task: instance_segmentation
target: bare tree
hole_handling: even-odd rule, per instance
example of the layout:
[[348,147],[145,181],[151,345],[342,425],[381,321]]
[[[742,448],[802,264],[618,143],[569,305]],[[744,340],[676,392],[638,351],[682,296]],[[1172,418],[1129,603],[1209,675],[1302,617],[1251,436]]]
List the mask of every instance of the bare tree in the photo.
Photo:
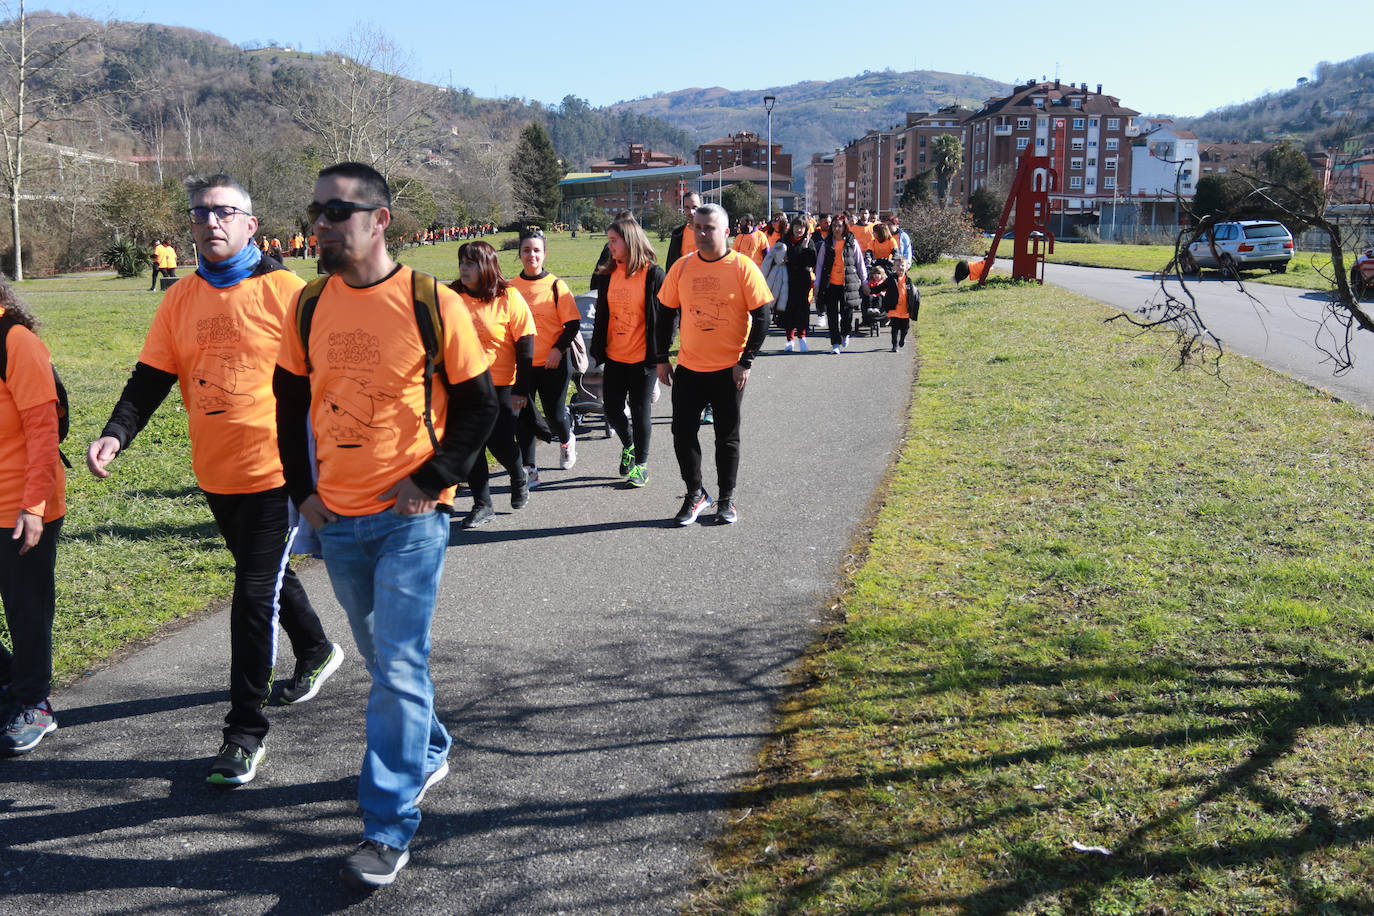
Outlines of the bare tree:
[[322,157],[330,161],[358,161],[371,165],[388,178],[434,140],[437,132],[429,112],[437,108],[439,89],[412,82],[408,75],[411,59],[389,37],[370,24],[359,24],[347,35],[340,47],[327,53],[328,64],[318,73],[294,71],[277,75],[273,96],[295,123],[317,139]]
[[[1110,320],[1123,319],[1143,329],[1166,328],[1175,333],[1180,367],[1201,362],[1218,374],[1222,345],[1199,312],[1187,278],[1198,273],[1187,247],[1201,238],[1214,242],[1214,226],[1235,219],[1271,219],[1285,224],[1296,237],[1306,230],[1317,230],[1325,236],[1330,257],[1330,276],[1324,275],[1330,293],[1313,344],[1331,360],[1338,376],[1354,367],[1350,346],[1356,331],[1374,332],[1374,315],[1367,311],[1350,284],[1344,258],[1361,240],[1360,224],[1368,228],[1374,215],[1374,205],[1365,209],[1363,213],[1338,217],[1329,213],[1325,191],[1313,178],[1310,169],[1292,159],[1295,150],[1272,148],[1254,170],[1236,173],[1245,193],[1225,210],[1204,215],[1194,213],[1188,201],[1182,201],[1192,225],[1177,234],[1173,257],[1161,273],[1159,289],[1154,301],[1137,315],[1119,315]],[[1243,291],[1244,287],[1239,272],[1231,271],[1229,275]],[[1177,293],[1170,284],[1177,281]]]
[[31,165],[24,152],[29,133],[48,123],[73,119],[76,106],[98,92],[94,80],[80,81],[72,70],[76,50],[99,37],[99,29],[76,25],[60,17],[46,16],[37,24],[28,17],[25,0],[18,0],[17,11],[8,3],[0,3],[7,19],[0,27],[0,139],[5,154],[0,162],[0,187],[8,198],[14,251],[12,278],[23,280],[23,267],[20,204],[25,181],[35,169],[52,167]]

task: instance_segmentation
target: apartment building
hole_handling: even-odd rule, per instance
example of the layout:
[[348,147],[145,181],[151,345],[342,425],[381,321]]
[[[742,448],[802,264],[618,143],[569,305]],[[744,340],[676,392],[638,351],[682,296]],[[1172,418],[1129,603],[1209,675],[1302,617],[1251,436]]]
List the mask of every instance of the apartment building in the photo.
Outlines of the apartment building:
[[814,214],[834,212],[832,190],[835,153],[826,154],[814,153],[804,170],[805,178],[805,193],[804,204],[806,211]]
[[1061,184],[1051,193],[1051,207],[1062,214],[1085,216],[1097,212],[1102,202],[1128,192],[1131,187],[1131,142],[1140,132],[1136,119],[1140,112],[1122,106],[1117,98],[1103,93],[1101,83],[1093,90],[1087,85],[1053,81],[1020,84],[1011,95],[990,100],[966,121],[965,145],[969,150],[969,166],[964,199],[1003,168],[1013,175],[1023,154],[1048,155],[1059,174]]

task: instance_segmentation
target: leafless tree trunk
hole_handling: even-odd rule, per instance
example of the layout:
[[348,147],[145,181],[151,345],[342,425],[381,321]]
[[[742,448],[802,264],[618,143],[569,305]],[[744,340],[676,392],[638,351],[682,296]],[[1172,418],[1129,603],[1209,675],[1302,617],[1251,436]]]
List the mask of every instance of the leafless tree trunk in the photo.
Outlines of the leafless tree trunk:
[[73,35],[61,35],[55,22],[33,26],[28,17],[25,0],[18,0],[17,11],[7,3],[0,4],[8,20],[0,29],[0,137],[4,155],[0,165],[0,186],[8,197],[14,250],[13,278],[22,281],[23,272],[20,204],[24,182],[30,171],[24,148],[27,135],[42,124],[71,117],[72,105],[94,93],[89,83],[84,89],[62,84],[69,82],[66,64],[72,51],[95,38],[98,33],[92,30]]

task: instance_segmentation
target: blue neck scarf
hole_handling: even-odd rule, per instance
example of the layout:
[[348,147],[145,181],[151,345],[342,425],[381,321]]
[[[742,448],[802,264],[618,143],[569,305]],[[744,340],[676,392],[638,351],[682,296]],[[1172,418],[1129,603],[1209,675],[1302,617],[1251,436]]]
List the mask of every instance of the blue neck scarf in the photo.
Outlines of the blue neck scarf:
[[213,286],[221,289],[232,287],[254,272],[262,258],[262,254],[258,247],[250,240],[240,252],[223,261],[217,263],[209,262],[204,257],[199,258],[198,271],[205,280]]

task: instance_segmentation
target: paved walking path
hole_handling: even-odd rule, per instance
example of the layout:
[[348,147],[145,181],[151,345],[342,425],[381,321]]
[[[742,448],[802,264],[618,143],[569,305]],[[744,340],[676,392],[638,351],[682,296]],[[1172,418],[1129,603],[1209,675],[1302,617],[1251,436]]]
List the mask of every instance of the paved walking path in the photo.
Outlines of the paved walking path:
[[[393,887],[367,895],[340,885],[337,867],[361,834],[355,804],[367,681],[321,563],[306,567],[302,577],[332,636],[349,652],[344,666],[315,701],[272,712],[267,760],[253,784],[228,793],[203,784],[227,703],[227,611],[209,615],[53,697],[61,726],[33,755],[0,763],[0,913],[279,913],[386,912],[464,914],[671,913],[682,903],[706,840],[719,830],[733,793],[751,774],[780,691],[825,614],[845,554],[902,433],[916,360],[910,349],[891,355],[886,338],[855,338],[850,353],[831,357],[821,334],[811,355],[781,354],[776,336],[756,363],[745,399],[739,525],[668,527],[683,492],[672,451],[667,393],[656,407],[650,486],[640,491],[618,489],[616,440],[583,439],[574,471],[547,470],[527,509],[512,515],[498,476],[498,521],[473,533],[454,531],[433,635],[438,711],[455,738],[451,776],[428,793],[410,864]],[[712,493],[711,430],[703,430]],[[278,669],[289,675],[293,662],[285,648]],[[540,463],[557,463],[547,445]]]

